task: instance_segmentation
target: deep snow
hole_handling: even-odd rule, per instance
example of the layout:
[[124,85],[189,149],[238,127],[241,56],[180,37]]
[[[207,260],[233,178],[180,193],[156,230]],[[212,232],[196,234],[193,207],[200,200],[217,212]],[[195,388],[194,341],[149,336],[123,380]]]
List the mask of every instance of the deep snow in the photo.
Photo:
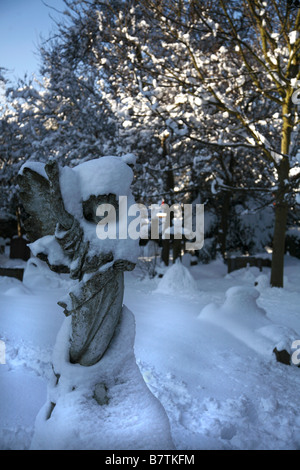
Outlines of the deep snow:
[[[47,401],[38,414],[35,424],[35,430],[30,449],[35,450],[103,450],[126,449],[174,449],[167,415],[161,404],[149,390],[135,361],[134,348],[135,327],[133,314],[125,307],[123,307],[120,321],[117,327],[109,348],[99,362],[89,367],[70,363],[68,342],[71,331],[71,317],[67,317],[58,333],[53,355],[53,369],[55,373],[48,385]],[[95,389],[98,389],[98,403],[95,398]]]
[[[277,363],[271,349],[280,343],[290,348],[293,340],[300,339],[300,260],[286,256],[285,289],[269,288],[268,283],[269,269],[247,268],[228,274],[221,260],[206,265],[191,266],[188,271],[182,266],[171,266],[163,279],[143,277],[146,270],[140,266],[126,276],[124,304],[134,313],[136,324],[135,353],[138,365],[149,388],[165,408],[170,422],[173,441],[177,450],[218,449],[300,449],[300,414],[298,400],[300,381],[300,368]],[[0,277],[0,338],[6,345],[6,364],[0,364],[0,449],[29,449],[33,434],[35,418],[46,400],[47,385],[51,375],[52,352],[56,337],[64,318],[62,310],[56,303],[65,293],[69,284],[67,276],[53,273],[43,263],[33,259],[26,263],[10,260],[1,255],[0,265],[21,264],[27,265],[23,283],[13,278]],[[119,424],[114,417],[116,433]]]

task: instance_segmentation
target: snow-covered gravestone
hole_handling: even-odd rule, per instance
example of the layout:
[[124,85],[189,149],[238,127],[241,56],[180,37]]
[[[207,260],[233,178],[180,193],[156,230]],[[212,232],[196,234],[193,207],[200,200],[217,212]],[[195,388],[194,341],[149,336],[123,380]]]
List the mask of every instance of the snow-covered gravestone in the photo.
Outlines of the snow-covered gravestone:
[[[63,273],[70,273],[70,292],[58,304],[63,307],[66,318],[58,335],[53,354],[53,378],[49,384],[47,401],[36,418],[32,449],[173,449],[168,419],[162,406],[147,388],[136,364],[134,350],[135,325],[133,315],[123,304],[124,282],[124,271],[134,269],[138,250],[137,241],[124,236],[124,225],[127,221],[127,210],[119,207],[120,196],[130,205],[134,203],[130,188],[134,173],[124,158],[109,156],[85,162],[73,168],[61,167],[53,160],[46,164],[30,162],[22,166],[19,176],[19,183],[23,204],[29,216],[25,227],[31,242],[30,247],[33,254],[47,262],[51,270]],[[103,219],[115,221],[115,237],[97,237],[97,229]],[[117,235],[122,226],[122,237]]]

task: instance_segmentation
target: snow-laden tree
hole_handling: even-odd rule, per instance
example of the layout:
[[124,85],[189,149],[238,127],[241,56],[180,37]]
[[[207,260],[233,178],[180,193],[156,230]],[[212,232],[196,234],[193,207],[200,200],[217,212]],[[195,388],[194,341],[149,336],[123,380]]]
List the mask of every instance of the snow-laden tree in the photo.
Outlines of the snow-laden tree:
[[[222,149],[237,148],[249,149],[249,155],[255,151],[254,166],[257,156],[264,164],[269,181],[268,192],[274,196],[275,219],[271,284],[275,286],[283,286],[283,263],[285,232],[288,211],[293,202],[299,179],[299,164],[297,157],[298,112],[294,97],[300,77],[299,65],[300,43],[299,29],[300,21],[300,11],[292,1],[263,1],[257,0],[204,2],[200,1],[158,1],[127,2],[127,11],[122,10],[115,19],[114,30],[110,29],[109,51],[123,64],[118,73],[113,75],[113,85],[123,77],[123,88],[118,101],[123,103],[124,84],[128,83],[131,106],[132,120],[138,118],[142,104],[147,102],[153,116],[161,118],[171,136],[177,139],[175,145],[181,146],[181,156],[184,146],[190,149],[191,141]],[[99,11],[99,24],[105,20],[104,12]],[[262,179],[258,173],[256,180]]]
[[[264,230],[264,223],[261,214],[267,209],[272,211],[272,196],[269,192],[267,185],[268,175],[261,160],[254,154],[247,149],[230,148],[213,151],[210,157],[197,157],[194,162],[195,176],[201,195],[201,200],[206,203],[206,213],[212,212],[217,216],[215,224],[214,235],[218,250],[226,260],[231,251],[257,253],[264,251],[264,245],[255,242],[252,238],[257,238],[257,234],[253,233],[247,237],[238,235],[243,231],[244,218],[251,215],[253,220],[257,219],[256,232]],[[210,236],[212,236],[210,223],[208,223]]]
[[117,144],[115,140],[115,125],[113,116],[103,101],[100,91],[94,85],[95,78],[90,72],[86,73],[74,68],[72,62],[64,60],[54,45],[51,51],[42,50],[43,68],[43,81],[34,87],[29,84],[19,87],[12,92],[12,102],[17,110],[18,119],[24,134],[31,134],[32,144],[30,156],[32,160],[46,161],[50,156],[62,162],[74,164],[80,160],[89,159],[115,150]]
[[299,78],[299,11],[294,2],[263,1],[255,0],[206,2],[187,0],[140,1],[128,0],[84,1],[66,0],[66,21],[59,22],[57,38],[42,49],[42,60],[45,79],[41,89],[24,88],[18,98],[25,98],[21,112],[20,129],[35,132],[34,145],[35,157],[52,155],[75,163],[78,158],[92,158],[111,148],[117,154],[133,151],[139,156],[134,187],[135,194],[141,202],[190,202],[201,192],[202,202],[209,201],[219,216],[221,228],[218,238],[222,253],[226,252],[226,234],[232,206],[241,202],[246,208],[253,207],[242,194],[247,193],[260,200],[260,205],[274,204],[276,218],[273,245],[272,285],[282,285],[285,222],[289,208],[293,205],[299,177],[296,142],[298,117],[295,93]]
[[[15,178],[16,174],[22,163],[23,159],[23,146],[22,137],[19,128],[16,114],[9,104],[6,98],[6,94],[9,83],[5,76],[5,70],[0,67],[0,84],[1,88],[0,107],[0,217],[3,231],[0,236],[5,236],[9,233],[13,233],[13,226],[17,230],[16,214],[17,206],[17,194]],[[5,221],[11,225],[8,232],[4,226]]]
[[[15,213],[18,202],[18,194],[16,186],[16,177],[21,165],[28,160],[41,161],[45,162],[51,157],[64,164],[68,163],[72,165],[85,160],[109,154],[117,154],[121,152],[116,131],[116,121],[107,104],[103,99],[100,88],[94,83],[98,80],[97,70],[88,66],[75,55],[68,54],[56,39],[45,41],[40,51],[41,67],[41,73],[43,77],[40,81],[36,79],[29,81],[25,78],[15,86],[7,86],[5,107],[2,111],[0,118],[1,139],[0,143],[2,202],[2,209],[6,208],[6,215]],[[61,42],[66,39],[61,35]]]
[[[142,200],[147,201],[149,193],[158,199],[167,198],[176,186],[176,178],[183,174],[179,170],[185,171],[185,162],[179,161],[185,150],[181,145],[185,141],[178,138],[169,119],[169,110],[162,112],[151,104],[152,98],[146,91],[146,82],[153,79],[150,73],[140,74],[135,62],[140,57],[140,45],[132,44],[131,35],[137,28],[140,43],[146,43],[148,32],[142,19],[144,13],[139,9],[134,9],[135,2],[127,1],[91,2],[80,2],[70,1],[66,2],[69,8],[67,23],[61,22],[59,26],[59,37],[55,46],[54,57],[60,57],[72,67],[72,72],[78,74],[80,69],[83,76],[94,75],[92,88],[109,106],[118,124],[118,137],[124,152],[134,151],[139,156],[137,169],[139,177],[134,185]],[[160,93],[167,107],[168,94]],[[178,93],[174,88],[173,93]]]

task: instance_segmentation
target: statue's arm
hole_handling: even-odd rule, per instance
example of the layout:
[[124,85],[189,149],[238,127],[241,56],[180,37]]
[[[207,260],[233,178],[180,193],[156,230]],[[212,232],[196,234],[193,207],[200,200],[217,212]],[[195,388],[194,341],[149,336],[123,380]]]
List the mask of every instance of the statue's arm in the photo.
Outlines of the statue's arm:
[[132,271],[135,267],[135,263],[133,263],[127,260],[123,260],[121,259],[115,261],[113,266],[115,267],[113,268],[119,271]]

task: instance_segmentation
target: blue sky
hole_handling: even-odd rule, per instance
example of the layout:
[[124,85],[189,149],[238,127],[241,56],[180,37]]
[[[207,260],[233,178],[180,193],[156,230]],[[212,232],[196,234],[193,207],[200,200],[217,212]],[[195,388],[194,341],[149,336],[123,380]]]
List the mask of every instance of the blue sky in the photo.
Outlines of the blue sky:
[[18,78],[23,78],[26,72],[30,77],[33,73],[38,74],[39,68],[39,58],[37,52],[37,47],[41,40],[41,36],[47,37],[55,25],[49,15],[57,18],[61,15],[48,7],[44,4],[50,5],[60,11],[64,10],[64,4],[63,0],[43,0],[24,0],[0,0],[0,66],[9,69],[9,73],[5,76],[12,82],[16,82]]

